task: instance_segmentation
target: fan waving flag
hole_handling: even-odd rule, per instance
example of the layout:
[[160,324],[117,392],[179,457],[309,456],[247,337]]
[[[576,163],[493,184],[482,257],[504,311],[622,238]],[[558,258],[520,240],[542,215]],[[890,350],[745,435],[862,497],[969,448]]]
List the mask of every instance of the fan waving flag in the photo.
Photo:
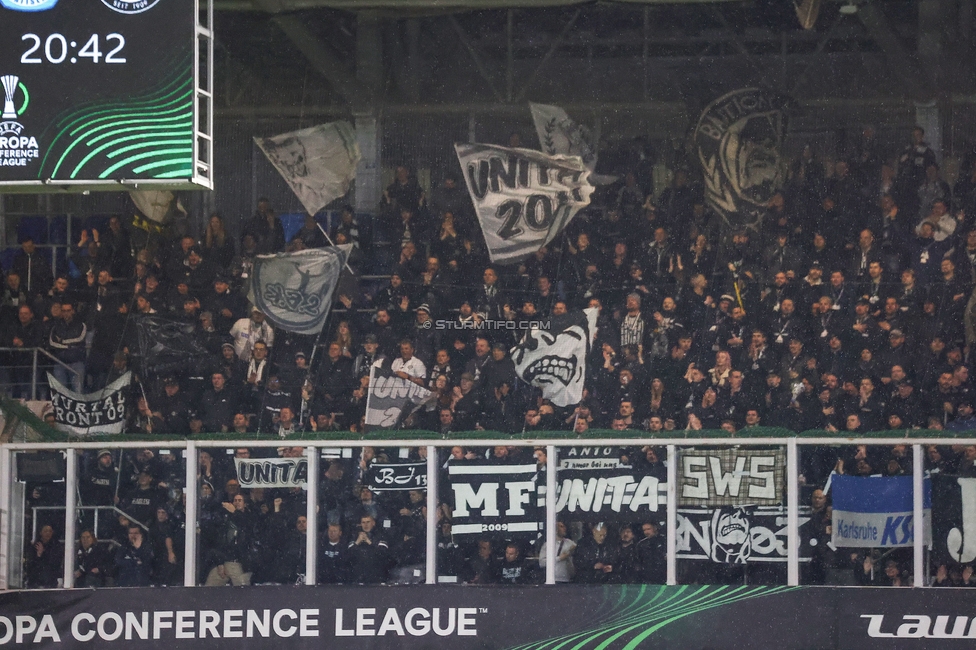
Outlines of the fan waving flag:
[[254,138],[255,142],[286,181],[308,212],[313,215],[333,201],[347,194],[361,156],[353,127],[348,122],[338,121],[268,138]]
[[433,395],[429,390],[395,375],[391,368],[378,362],[371,367],[368,391],[365,424],[367,430],[387,428],[395,428],[418,407],[426,402]]
[[561,408],[581,402],[586,371],[586,360],[596,335],[598,310],[594,307],[583,310],[555,317],[548,321],[549,329],[534,326],[512,351],[512,357],[518,376],[530,385],[541,388],[544,397]]
[[318,334],[322,330],[331,307],[333,293],[339,281],[339,277],[352,246],[347,244],[339,246],[304,250],[299,252],[256,256],[248,296],[257,309],[264,313],[272,324],[287,331],[302,334]]
[[503,264],[514,264],[526,259],[541,247],[552,241],[589,201],[594,188],[589,179],[589,171],[579,156],[550,155],[530,150],[482,144],[455,144],[456,150],[466,183],[480,222],[492,262]]

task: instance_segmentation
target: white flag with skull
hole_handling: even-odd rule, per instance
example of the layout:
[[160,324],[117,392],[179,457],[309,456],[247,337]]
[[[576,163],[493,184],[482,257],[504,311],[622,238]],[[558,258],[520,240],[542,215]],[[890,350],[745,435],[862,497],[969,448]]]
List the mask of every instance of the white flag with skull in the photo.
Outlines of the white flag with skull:
[[586,361],[597,332],[598,308],[590,308],[555,317],[528,331],[521,342],[512,351],[512,357],[518,376],[528,384],[542,389],[543,397],[558,406],[563,407],[577,404],[581,401],[586,373]]
[[532,150],[481,144],[455,144],[456,150],[466,183],[480,222],[492,262],[504,264],[513,264],[522,261],[553,240],[589,201],[594,188],[589,179],[589,172],[579,156],[551,156]]
[[254,138],[255,142],[286,181],[308,212],[313,215],[333,201],[345,195],[356,174],[356,169],[361,157],[354,129],[348,122],[338,121],[268,138]]
[[271,323],[287,331],[303,334],[317,334],[321,332],[331,307],[332,297],[341,272],[352,246],[347,244],[340,246],[310,249],[297,252],[271,255],[259,255],[255,259],[248,297],[257,309],[264,313]]

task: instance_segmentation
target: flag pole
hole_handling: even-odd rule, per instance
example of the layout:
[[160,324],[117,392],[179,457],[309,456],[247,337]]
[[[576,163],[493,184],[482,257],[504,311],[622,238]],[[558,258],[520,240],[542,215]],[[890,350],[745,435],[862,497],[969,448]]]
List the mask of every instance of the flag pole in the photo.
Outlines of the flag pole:
[[[316,220],[314,218],[314,215],[312,215],[316,225],[325,237],[331,246],[335,247],[336,246],[334,242],[320,223]],[[355,276],[355,271],[350,267],[347,259],[345,262],[345,268],[351,273]]]

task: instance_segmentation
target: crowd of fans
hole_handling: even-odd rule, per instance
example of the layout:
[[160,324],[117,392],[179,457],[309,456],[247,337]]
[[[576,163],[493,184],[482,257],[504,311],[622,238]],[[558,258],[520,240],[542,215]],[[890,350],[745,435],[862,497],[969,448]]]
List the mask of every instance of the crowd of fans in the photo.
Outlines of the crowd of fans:
[[[102,232],[86,228],[64,273],[51,277],[50,264],[27,238],[5,275],[0,312],[0,347],[11,361],[19,348],[43,347],[54,356],[53,375],[79,392],[100,389],[131,368],[135,373],[127,432],[194,435],[203,432],[290,434],[299,431],[362,431],[371,364],[392,359],[394,371],[433,390],[433,398],[404,420],[402,427],[443,433],[490,429],[508,434],[563,429],[570,435],[601,427],[644,437],[660,432],[769,426],[858,433],[885,429],[976,430],[970,351],[976,337],[976,165],[968,158],[950,189],[920,127],[901,151],[884,151],[869,127],[855,148],[828,166],[806,147],[769,203],[758,230],[729,224],[706,208],[702,186],[692,168],[676,167],[669,187],[655,196],[650,163],[637,158],[614,185],[603,186],[561,236],[519,265],[492,266],[464,183],[449,173],[428,195],[404,165],[384,193],[377,218],[362,223],[348,206],[326,236],[311,216],[290,239],[267,199],[243,225],[237,242],[219,214],[210,217],[203,236],[155,237],[149,247],[133,250],[126,225],[114,216]],[[292,581],[303,549],[302,494],[242,494],[201,474],[201,492],[208,501],[200,532],[212,554],[200,582]],[[353,243],[352,269],[388,273],[388,281],[341,292],[321,342],[274,329],[245,298],[254,255],[328,245]],[[388,504],[353,480],[359,469],[329,467],[351,480],[352,510],[337,505],[322,533],[335,547],[334,579],[362,582],[391,580],[391,571],[422,564],[422,499]],[[599,308],[598,330],[589,360],[582,403],[559,409],[517,378],[509,352],[522,333],[502,327],[482,328],[483,322],[538,320],[587,307]],[[175,575],[179,497],[152,463],[128,484],[172,493],[165,509],[135,517],[143,526],[119,528],[116,580],[171,581]],[[561,542],[560,559],[576,543],[576,581],[628,580],[660,570],[641,545],[660,551],[654,521],[573,529],[577,541]],[[159,372],[146,364],[134,332],[136,320],[154,314],[187,323],[211,356],[211,363]],[[809,488],[822,487],[831,472],[894,475],[911,473],[910,449],[818,447],[803,455],[803,479]],[[471,582],[537,580],[539,570],[525,559],[538,550],[489,539],[482,545],[461,550],[454,575]],[[976,447],[929,448],[929,470],[976,476]],[[30,368],[2,362],[13,395],[22,395]],[[452,557],[448,511],[441,520],[443,557]],[[867,556],[850,559],[874,580],[881,573]],[[842,561],[832,557],[813,574],[823,581]],[[94,476],[104,460],[87,459]]]

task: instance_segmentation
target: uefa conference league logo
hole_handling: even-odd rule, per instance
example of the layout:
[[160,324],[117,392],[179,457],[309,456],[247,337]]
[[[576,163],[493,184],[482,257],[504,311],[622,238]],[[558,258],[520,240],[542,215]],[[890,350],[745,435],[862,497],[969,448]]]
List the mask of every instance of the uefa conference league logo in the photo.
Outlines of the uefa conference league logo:
[[[0,167],[26,167],[28,162],[39,157],[39,146],[36,138],[24,134],[24,125],[17,121],[26,110],[29,103],[29,95],[26,87],[16,75],[2,75],[0,79],[0,87],[3,93],[2,113],[0,113]],[[19,94],[22,102],[18,108],[15,102]]]

